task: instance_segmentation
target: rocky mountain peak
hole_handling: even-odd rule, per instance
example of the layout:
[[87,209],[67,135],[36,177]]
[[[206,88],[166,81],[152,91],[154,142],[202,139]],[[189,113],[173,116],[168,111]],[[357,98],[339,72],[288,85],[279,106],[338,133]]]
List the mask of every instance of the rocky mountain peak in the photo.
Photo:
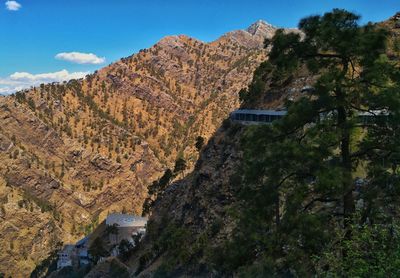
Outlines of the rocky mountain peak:
[[400,12],[398,12],[393,16],[390,18],[393,20],[400,20]]
[[263,36],[264,37],[268,37],[275,32],[277,28],[274,26],[262,20],[259,20],[249,26],[246,30],[246,31],[254,36],[255,35]]
[[[254,71],[266,57],[261,38],[239,29],[213,42],[208,43],[183,35],[167,36],[151,47],[103,68],[85,79],[56,85],[48,84],[14,96],[0,97],[0,251],[0,272],[8,276],[27,277],[31,271],[56,248],[51,244],[59,242],[74,242],[83,236],[86,227],[98,219],[99,224],[109,212],[118,212],[124,209],[141,215],[142,205],[147,195],[147,186],[160,177],[166,169],[174,166],[176,157],[182,152],[187,163],[187,174],[193,168],[199,153],[194,143],[199,136],[208,141],[231,111],[239,107],[238,91],[251,82]],[[10,245],[15,243],[16,247],[12,251]]]

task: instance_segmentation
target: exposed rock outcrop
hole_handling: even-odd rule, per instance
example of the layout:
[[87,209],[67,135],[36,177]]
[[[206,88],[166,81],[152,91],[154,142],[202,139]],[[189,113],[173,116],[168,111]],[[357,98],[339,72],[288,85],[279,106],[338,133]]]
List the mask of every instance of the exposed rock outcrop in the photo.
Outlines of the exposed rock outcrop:
[[[143,201],[147,193],[147,185],[160,176],[166,167],[172,167],[179,153],[183,153],[189,165],[189,172],[199,155],[194,145],[197,135],[208,139],[221,124],[222,120],[239,105],[238,91],[250,82],[254,70],[267,54],[262,46],[264,38],[270,36],[275,30],[266,23],[258,23],[247,31],[232,32],[209,44],[186,36],[171,36],[163,39],[152,47],[116,62],[80,80],[75,80],[61,84],[47,84],[13,96],[0,98],[0,173],[4,186],[0,191],[4,198],[11,198],[11,193],[18,190],[20,199],[12,203],[3,202],[6,217],[13,216],[18,222],[8,218],[0,227],[2,250],[11,250],[7,245],[11,238],[25,237],[18,243],[25,252],[9,251],[8,255],[1,257],[0,271],[14,277],[25,276],[33,269],[33,265],[41,260],[55,248],[56,244],[43,244],[37,247],[35,243],[41,235],[46,243],[53,235],[55,242],[70,242],[76,240],[106,216],[108,212],[126,210],[140,214]],[[29,237],[26,233],[25,217],[29,217],[30,224]],[[43,223],[51,223],[52,230],[42,227]],[[19,266],[25,262],[30,262],[24,269]]]

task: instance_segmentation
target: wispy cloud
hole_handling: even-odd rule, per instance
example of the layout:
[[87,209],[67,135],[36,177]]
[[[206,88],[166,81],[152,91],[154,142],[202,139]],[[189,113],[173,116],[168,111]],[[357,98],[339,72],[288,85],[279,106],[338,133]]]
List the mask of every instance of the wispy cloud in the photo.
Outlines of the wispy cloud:
[[5,78],[0,78],[0,94],[11,94],[17,91],[39,85],[43,83],[61,82],[66,81],[73,79],[78,79],[84,77],[91,72],[71,72],[71,73],[64,69],[60,71],[56,72],[45,73],[39,74],[33,74],[26,72],[16,72]]
[[22,6],[21,4],[16,1],[6,1],[5,4],[7,10],[14,11],[18,11]]
[[69,53],[63,52],[65,53],[60,53],[55,56],[56,59],[62,60],[74,63],[83,64],[95,64],[93,65],[101,64],[105,62],[105,57],[99,57],[96,55],[92,53],[69,52],[67,52]]

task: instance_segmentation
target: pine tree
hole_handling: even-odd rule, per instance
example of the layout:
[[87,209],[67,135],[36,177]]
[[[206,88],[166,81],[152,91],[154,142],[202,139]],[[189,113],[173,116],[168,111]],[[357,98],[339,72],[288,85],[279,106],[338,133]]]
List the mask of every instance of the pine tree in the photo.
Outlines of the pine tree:
[[203,137],[202,136],[198,136],[196,139],[195,147],[199,153],[204,145],[204,141],[205,141]]
[[105,249],[103,242],[101,239],[102,238],[97,237],[93,242],[89,248],[89,252],[96,264],[101,257],[105,257],[109,256],[109,252]]
[[[395,214],[389,212],[399,200],[400,194],[399,158],[400,154],[399,124],[400,120],[400,72],[398,67],[386,57],[387,31],[370,24],[358,26],[359,15],[336,9],[321,16],[311,16],[300,21],[299,28],[305,35],[277,31],[274,37],[266,42],[266,46],[272,46],[268,62],[263,63],[257,71],[245,99],[254,102],[269,89],[282,88],[301,72],[306,72],[314,77],[313,89],[296,101],[287,103],[288,115],[270,126],[255,126],[248,129],[244,138],[244,152],[243,175],[239,196],[243,202],[240,207],[241,219],[234,242],[237,249],[229,255],[230,268],[252,263],[256,257],[272,272],[283,274],[290,269],[300,276],[307,276],[314,271],[310,257],[318,255],[335,236],[332,232],[332,227],[341,227],[347,238],[351,237],[352,220],[355,213],[361,213],[361,222],[389,223]],[[356,180],[363,181],[362,189],[356,191]],[[363,205],[356,209],[356,200],[363,200]],[[360,117],[366,113],[368,117]]]
[[142,215],[147,215],[151,210],[154,204],[154,200],[168,187],[174,177],[174,173],[169,169],[167,169],[164,173],[162,177],[157,181],[155,181],[150,185],[148,187],[148,196],[143,204],[142,211]]
[[175,162],[174,170],[174,174],[176,175],[180,173],[184,173],[182,172],[187,168],[187,164],[185,159],[181,156],[179,156]]

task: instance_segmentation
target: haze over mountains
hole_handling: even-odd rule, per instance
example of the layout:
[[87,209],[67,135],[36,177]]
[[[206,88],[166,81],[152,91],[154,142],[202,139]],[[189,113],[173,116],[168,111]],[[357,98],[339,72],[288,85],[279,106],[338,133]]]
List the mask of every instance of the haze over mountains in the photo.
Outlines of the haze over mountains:
[[73,80],[60,84],[46,84],[12,96],[0,98],[0,231],[1,237],[0,271],[17,277],[29,274],[35,266],[62,242],[70,242],[87,233],[111,211],[125,211],[140,214],[142,205],[147,193],[147,186],[161,175],[167,167],[173,167],[176,158],[182,156],[188,161],[188,173],[198,158],[198,153],[194,145],[197,137],[210,138],[230,112],[239,106],[238,92],[250,83],[254,71],[266,55],[263,44],[264,39],[272,37],[276,28],[259,20],[246,30],[233,31],[210,43],[206,43],[183,35],[166,37],[150,48],[114,63],[80,80]]

